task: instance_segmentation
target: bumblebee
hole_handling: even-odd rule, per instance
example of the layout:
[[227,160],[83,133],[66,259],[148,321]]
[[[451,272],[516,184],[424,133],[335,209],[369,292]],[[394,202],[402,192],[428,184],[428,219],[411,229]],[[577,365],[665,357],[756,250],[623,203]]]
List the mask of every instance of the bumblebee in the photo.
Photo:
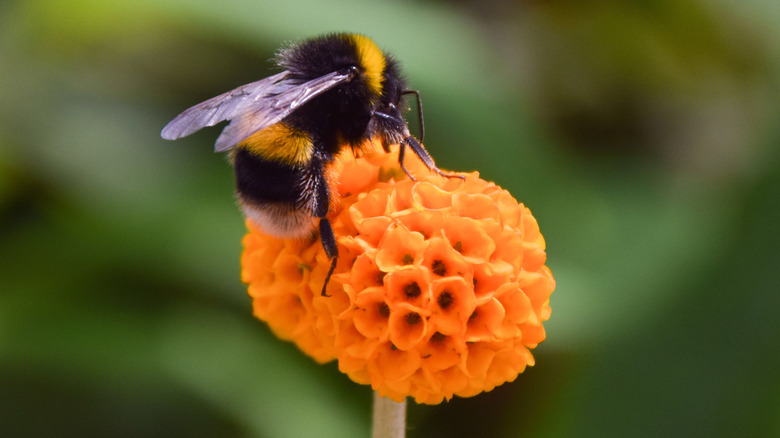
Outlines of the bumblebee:
[[347,146],[356,152],[367,140],[378,140],[387,151],[392,144],[400,144],[399,161],[404,171],[412,178],[404,164],[406,146],[410,148],[431,171],[452,178],[437,168],[432,157],[418,140],[412,136],[401,111],[402,95],[416,94],[423,136],[421,104],[418,91],[407,89],[396,61],[366,36],[346,33],[323,35],[283,48],[276,57],[276,63],[283,71],[258,81],[244,85],[198,104],[184,111],[165,126],[161,133],[163,139],[174,140],[224,121],[230,121],[216,140],[215,152],[230,151],[235,173],[237,198],[245,216],[266,233],[281,238],[316,238],[317,232],[331,264],[322,289],[323,296],[338,259],[336,239],[327,217],[335,196],[332,192],[335,183],[327,170],[338,154]]

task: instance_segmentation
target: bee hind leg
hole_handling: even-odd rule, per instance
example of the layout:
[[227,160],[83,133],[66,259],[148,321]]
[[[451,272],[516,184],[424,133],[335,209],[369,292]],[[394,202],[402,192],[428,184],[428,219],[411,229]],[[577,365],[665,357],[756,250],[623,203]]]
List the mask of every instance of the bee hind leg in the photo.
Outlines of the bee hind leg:
[[331,225],[327,218],[321,218],[319,224],[320,238],[326,254],[331,260],[331,265],[325,279],[320,296],[328,296],[326,289],[332,275],[336,267],[338,259],[338,250],[335,236]]

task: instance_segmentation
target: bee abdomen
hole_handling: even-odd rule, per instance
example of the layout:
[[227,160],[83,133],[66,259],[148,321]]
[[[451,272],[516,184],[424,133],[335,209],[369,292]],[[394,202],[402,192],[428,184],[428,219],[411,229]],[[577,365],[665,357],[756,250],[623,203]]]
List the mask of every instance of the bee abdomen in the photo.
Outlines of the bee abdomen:
[[304,208],[300,208],[301,204],[305,204],[311,194],[300,189],[302,179],[306,177],[306,166],[294,166],[261,158],[246,148],[240,147],[235,150],[234,161],[237,194],[244,214],[251,221],[265,232],[280,238],[303,238],[311,236],[316,228],[316,221],[311,212]]
[[294,128],[288,124],[280,122],[256,132],[241,142],[240,148],[246,149],[254,155],[269,161],[294,166],[307,164],[315,148],[310,137],[305,131]]
[[284,204],[294,207],[300,203],[301,192],[298,188],[301,175],[301,169],[280,162],[263,159],[243,147],[238,147],[235,152],[234,159],[234,166],[237,192],[241,198],[254,203],[271,203]]
[[283,203],[266,203],[256,204],[250,201],[241,199],[241,205],[242,211],[245,216],[265,233],[280,238],[309,238],[315,233],[317,220],[309,214],[299,209],[295,208]]

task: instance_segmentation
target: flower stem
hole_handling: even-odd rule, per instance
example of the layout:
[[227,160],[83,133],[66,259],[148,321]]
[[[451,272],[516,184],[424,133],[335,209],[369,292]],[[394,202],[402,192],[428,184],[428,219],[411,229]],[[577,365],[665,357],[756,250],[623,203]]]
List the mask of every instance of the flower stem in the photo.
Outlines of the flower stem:
[[379,396],[377,392],[374,392],[373,419],[373,427],[372,438],[404,438],[406,426],[406,400],[400,403],[398,403],[386,397]]

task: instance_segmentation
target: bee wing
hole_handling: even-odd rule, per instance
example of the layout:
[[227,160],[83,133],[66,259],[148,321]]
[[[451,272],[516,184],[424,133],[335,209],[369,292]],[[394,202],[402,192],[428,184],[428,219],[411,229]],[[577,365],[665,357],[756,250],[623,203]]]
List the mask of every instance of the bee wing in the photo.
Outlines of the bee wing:
[[222,131],[215,144],[215,152],[222,152],[230,149],[254,133],[269,126],[276,124],[310,100],[338,85],[351,80],[357,74],[351,69],[344,71],[336,71],[306,82],[292,79],[280,81],[275,87],[273,91],[262,96],[242,103],[233,114],[238,117],[232,119],[230,124]]
[[189,135],[205,127],[214,125],[222,121],[231,119],[238,115],[250,102],[260,99],[283,90],[289,81],[290,71],[285,71],[252,83],[246,84],[193,106],[181,113],[163,128],[161,135],[164,139],[173,140]]

